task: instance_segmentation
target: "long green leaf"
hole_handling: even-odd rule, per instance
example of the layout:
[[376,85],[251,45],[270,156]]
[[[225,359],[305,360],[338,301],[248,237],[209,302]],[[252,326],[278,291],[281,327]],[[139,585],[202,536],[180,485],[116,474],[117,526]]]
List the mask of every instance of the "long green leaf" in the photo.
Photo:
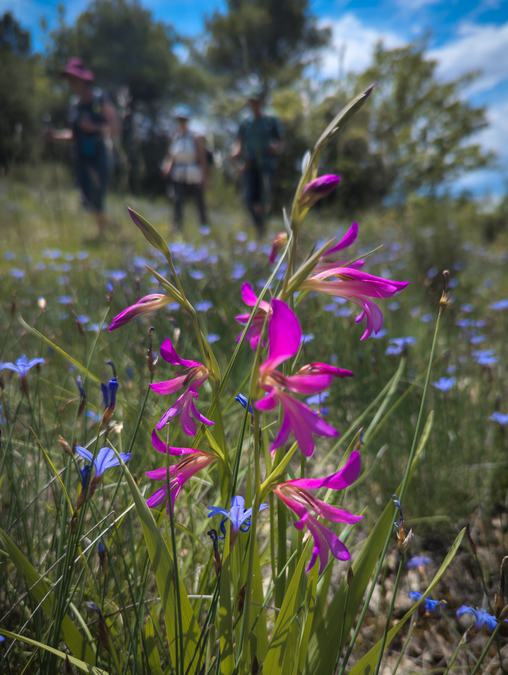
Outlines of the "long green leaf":
[[[460,546],[466,531],[465,527],[459,533],[443,562],[420,599],[409,609],[399,622],[396,623],[388,632],[385,644],[385,649],[389,646],[398,633],[410,619],[413,614],[424,600],[432,591],[440,580],[455,556]],[[348,675],[363,675],[374,672],[377,663],[379,658],[383,640],[381,639],[353,666]]]
[[144,646],[151,675],[163,675],[163,671],[162,667],[155,634],[154,624],[150,615],[148,615],[145,626],[144,633]]
[[[49,582],[42,578],[28,559],[4,530],[0,528],[0,538],[10,558],[20,573],[24,578],[30,594],[40,605],[44,615],[49,621],[53,618],[55,602],[54,592]],[[95,662],[95,649],[83,636],[67,613],[63,619],[61,626],[61,635],[73,655],[90,663]]]
[[85,366],[80,362],[69,354],[66,351],[37,329],[31,326],[25,321],[21,315],[19,315],[18,320],[24,328],[45,342],[54,350],[70,363],[88,379],[98,384],[100,383],[100,379],[95,375]]
[[95,666],[93,666],[75,657],[50,646],[33,639],[27,637],[7,630],[3,628],[0,628],[0,634],[11,640],[17,640],[40,649],[42,649],[57,656],[64,661],[69,662],[80,670],[91,675],[108,675],[108,672]]
[[297,653],[299,630],[299,611],[304,601],[306,586],[305,564],[308,557],[309,542],[302,551],[297,565],[289,583],[275,625],[272,638],[263,664],[264,672],[269,673],[280,673],[291,665],[295,667],[297,663]]
[[[167,636],[172,663],[175,664],[176,656],[176,649],[178,638],[175,617],[175,583],[172,557],[168,547],[156,523],[127,466],[121,462],[127,482],[134,500],[136,510],[140,520],[147,550],[155,576],[157,588],[160,595],[165,621]],[[199,635],[198,624],[189,601],[186,589],[180,579],[179,588],[184,648],[184,665],[186,669],[192,658]],[[195,661],[189,672],[194,674],[196,665]]]
[[131,218],[134,223],[138,228],[149,243],[164,254],[166,254],[168,250],[166,242],[154,226],[133,208],[128,207],[128,211]]
[[[389,502],[371,531],[360,552],[355,558],[352,565],[353,576],[349,586],[345,576],[330,603],[319,602],[315,613],[316,619],[309,647],[309,658],[306,670],[311,673],[317,672],[331,673],[341,650],[340,635],[344,637],[348,636],[364,595],[384,547],[386,539],[393,526],[395,511],[393,503]],[[409,481],[413,477],[415,468],[428,440],[433,422],[433,411],[429,415],[409,472]]]

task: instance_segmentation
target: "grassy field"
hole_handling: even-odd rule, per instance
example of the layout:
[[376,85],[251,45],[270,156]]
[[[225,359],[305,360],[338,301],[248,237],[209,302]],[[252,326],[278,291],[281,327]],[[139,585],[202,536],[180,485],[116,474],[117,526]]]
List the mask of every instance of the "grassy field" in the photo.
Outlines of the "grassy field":
[[[81,210],[64,168],[51,166],[38,174],[35,169],[0,183],[1,274],[0,362],[13,362],[22,354],[46,360],[30,371],[24,392],[15,373],[1,372],[0,527],[57,591],[64,571],[65,537],[80,488],[80,461],[64,452],[58,438],[84,446],[95,436],[103,408],[99,382],[108,382],[113,362],[120,386],[109,439],[119,452],[133,452],[129,468],[143,494],[152,489],[143,472],[160,464],[150,446],[150,432],[165,407],[153,394],[143,405],[150,377],[145,356],[151,339],[155,351],[166,336],[178,342],[178,351],[187,358],[200,357],[188,321],[175,302],[154,315],[139,318],[112,334],[103,327],[117,312],[159,287],[145,265],[167,274],[166,262],[151,249],[127,216],[126,205],[132,205],[168,237],[179,276],[200,317],[221,369],[225,367],[240,329],[233,318],[243,310],[239,288],[246,279],[260,289],[270,274],[270,238],[258,245],[231,190],[211,194],[212,230],[201,236],[191,216],[183,236],[175,236],[169,229],[169,205],[163,200],[111,195],[109,209],[115,224],[103,241],[91,241],[94,226]],[[369,272],[411,281],[407,291],[382,303],[385,321],[383,333],[362,343],[352,304],[310,293],[299,312],[304,334],[302,361],[328,361],[354,372],[355,377],[335,384],[327,398],[312,402],[338,430],[365,430],[362,479],[348,492],[348,508],[366,514],[351,540],[352,555],[399,484],[413,437],[442,288],[442,269],[450,270],[450,302],[442,316],[425,415],[433,410],[433,426],[403,506],[406,525],[415,532],[410,554],[431,557],[430,569],[438,565],[462,526],[469,524],[472,544],[465,543],[434,595],[447,601],[448,611],[415,624],[398,672],[443,672],[464,629],[452,611],[462,604],[492,609],[503,555],[507,551],[508,425],[507,373],[508,289],[506,233],[486,246],[466,203],[412,201],[402,209],[391,209],[359,218],[361,236],[354,255],[382,246],[368,258]],[[108,472],[88,508],[80,557],[67,590],[92,634],[100,636],[97,663],[113,672],[146,672],[150,629],[163,654],[156,595],[133,503],[120,469]],[[202,578],[212,559],[206,506],[220,503],[220,492],[206,471],[193,479],[179,497],[176,535],[188,594],[210,593]],[[7,555],[5,539],[0,554],[0,626],[42,642],[48,641],[50,608],[27,590],[26,582]],[[362,654],[382,630],[396,571],[393,552],[374,593],[355,653]],[[223,397],[225,435],[233,445],[243,420],[234,395],[248,390],[249,352],[243,347]],[[1,646],[6,673],[50,671],[51,661],[31,646],[9,641]],[[303,233],[304,245],[345,232],[350,222],[336,222],[332,208],[313,211]],[[20,322],[20,317],[95,375],[86,379],[86,408],[79,414],[78,367]],[[470,637],[457,656],[453,672],[468,673],[486,641],[480,634]],[[404,572],[394,616],[410,605],[407,592],[423,583],[429,570]],[[318,474],[336,469],[337,446],[321,441]],[[500,658],[493,647],[481,672],[499,672]],[[358,420],[391,379],[393,386],[380,409],[377,404]],[[385,671],[391,673],[402,643],[395,641]],[[154,378],[167,379],[170,367],[159,360]],[[271,235],[282,229],[280,218],[272,218]],[[253,469],[246,461],[240,468],[240,481]],[[212,394],[206,389],[200,398],[204,409]],[[174,445],[186,445],[180,431]]]

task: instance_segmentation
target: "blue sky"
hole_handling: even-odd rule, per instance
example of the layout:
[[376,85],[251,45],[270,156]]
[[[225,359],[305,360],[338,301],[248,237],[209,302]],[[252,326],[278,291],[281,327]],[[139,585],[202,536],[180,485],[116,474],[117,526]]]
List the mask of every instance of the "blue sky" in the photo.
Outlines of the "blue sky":
[[[323,53],[320,67],[325,74],[336,75],[340,72],[359,71],[368,66],[374,43],[381,40],[388,46],[398,46],[425,34],[430,35],[430,53],[439,62],[438,73],[442,79],[454,78],[469,70],[480,70],[482,74],[466,94],[476,104],[487,105],[490,127],[481,133],[478,139],[484,147],[496,151],[499,157],[498,167],[492,170],[476,172],[461,180],[458,187],[466,187],[481,195],[505,193],[508,186],[508,53],[508,0],[349,0],[310,0],[311,9],[318,19],[332,29],[332,45]],[[214,11],[224,9],[225,0],[142,0],[142,4],[151,9],[156,18],[172,23],[178,32],[190,36],[198,36],[202,31],[205,17]],[[51,27],[55,25],[59,0],[0,0],[0,12],[11,10],[26,28],[31,29],[34,48],[43,49],[44,36],[40,28],[40,20],[43,16]],[[72,21],[88,5],[87,0],[72,0],[65,3],[67,20]]]

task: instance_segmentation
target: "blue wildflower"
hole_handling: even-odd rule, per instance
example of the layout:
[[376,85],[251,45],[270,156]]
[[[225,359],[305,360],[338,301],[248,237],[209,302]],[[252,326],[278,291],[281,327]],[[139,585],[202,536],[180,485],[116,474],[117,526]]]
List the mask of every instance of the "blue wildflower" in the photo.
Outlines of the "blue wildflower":
[[490,415],[489,420],[496,422],[502,426],[504,426],[508,425],[508,414],[499,412],[496,411]]
[[246,266],[240,263],[237,263],[233,265],[233,266],[231,274],[233,280],[239,280],[244,278],[246,274]]
[[[120,461],[113,449],[109,447],[100,448],[94,460],[93,454],[91,451],[81,446],[77,445],[75,449],[77,453],[83,458],[87,460],[91,463],[88,467],[91,468],[92,462],[95,469],[95,479],[99,478],[109,469],[119,465]],[[131,459],[131,453],[120,453],[120,458],[126,463]]]
[[395,356],[402,354],[408,346],[413,344],[417,341],[414,337],[410,336],[395,338],[390,338],[388,347],[385,352],[386,355],[390,355]]
[[45,359],[40,357],[29,359],[25,355],[21,355],[15,362],[0,362],[0,371],[5,370],[9,370],[14,372],[18,374],[20,378],[25,378],[27,375],[30,369],[37,365],[45,363]]
[[213,333],[208,333],[207,338],[209,344],[212,344],[220,340],[220,335]]
[[456,377],[442,377],[436,381],[431,384],[436,388],[441,391],[446,392],[450,391],[456,384]]
[[488,366],[493,365],[497,363],[497,358],[493,350],[490,349],[486,350],[477,350],[473,351],[473,356],[476,362],[480,365],[484,366]]
[[[92,468],[92,464],[88,464],[86,465],[80,469],[80,478],[81,482],[82,490],[86,490],[87,486],[88,486]],[[77,448],[81,446],[77,446]]]
[[206,312],[213,307],[213,303],[209,301],[204,300],[199,302],[195,304],[195,309],[200,312]]
[[104,417],[106,422],[111,417],[116,405],[116,395],[119,385],[116,375],[116,371],[113,363],[110,360],[108,363],[111,367],[113,371],[113,377],[109,380],[108,384],[101,383],[101,388],[105,412]]
[[248,399],[244,394],[238,393],[235,397],[235,401],[236,401],[245,409],[247,409],[247,405],[250,413],[253,414],[253,409],[252,405],[249,404]]
[[432,559],[430,557],[423,555],[418,555],[410,558],[407,562],[406,567],[409,569],[413,569],[417,568],[424,567],[432,563]]
[[17,268],[12,268],[10,271],[10,275],[14,278],[19,280],[24,278],[25,276],[25,271],[21,269]]
[[113,282],[114,282],[118,283],[122,281],[127,277],[127,273],[125,271],[121,270],[114,270],[106,272],[106,276]]
[[[434,614],[438,612],[441,605],[445,604],[444,601],[438,600],[433,599],[427,596],[423,601],[421,607],[423,607],[423,612],[427,614]],[[412,591],[407,594],[411,600],[417,601],[421,599],[423,595],[421,592],[416,591]]]
[[[250,529],[251,524],[252,508],[245,509],[245,501],[243,497],[239,496],[234,496],[231,501],[231,509],[228,511],[220,507],[213,506],[209,507],[209,512],[208,517],[212,517],[216,515],[223,515],[223,520],[221,521],[220,528],[224,537],[226,533],[225,528],[225,521],[230,519],[232,536],[233,538],[239,531],[246,532]],[[259,508],[259,512],[268,508],[268,504],[262,503]]]
[[508,299],[502,299],[491,304],[490,303],[489,308],[495,311],[503,311],[508,309]]
[[485,627],[488,632],[492,632],[496,629],[498,621],[497,618],[486,611],[481,609],[477,609],[467,605],[463,605],[458,608],[456,615],[458,619],[465,615],[471,615],[475,621],[474,626],[476,630],[480,630]]

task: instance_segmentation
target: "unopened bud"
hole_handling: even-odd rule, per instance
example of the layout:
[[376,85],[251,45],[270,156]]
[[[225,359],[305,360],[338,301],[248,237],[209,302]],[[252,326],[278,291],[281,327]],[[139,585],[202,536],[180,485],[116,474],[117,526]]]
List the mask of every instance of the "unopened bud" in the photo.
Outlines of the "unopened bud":
[[46,310],[47,306],[47,302],[45,298],[41,296],[40,296],[37,301],[37,304],[39,308],[42,312]]
[[316,202],[330,194],[336,188],[340,181],[340,176],[333,174],[325,174],[314,179],[307,183],[303,189],[300,199],[300,206],[309,208],[316,203]]
[[269,262],[274,263],[280,250],[286,245],[288,240],[288,236],[286,232],[279,232],[272,241],[272,248],[269,257]]
[[448,286],[450,275],[449,270],[443,270],[442,274],[443,280],[443,288],[441,296],[439,302],[439,306],[444,309],[450,304],[450,300],[448,292]]
[[74,451],[73,449],[67,441],[60,435],[59,434],[58,441],[58,442],[63,451],[70,456],[74,456]]

